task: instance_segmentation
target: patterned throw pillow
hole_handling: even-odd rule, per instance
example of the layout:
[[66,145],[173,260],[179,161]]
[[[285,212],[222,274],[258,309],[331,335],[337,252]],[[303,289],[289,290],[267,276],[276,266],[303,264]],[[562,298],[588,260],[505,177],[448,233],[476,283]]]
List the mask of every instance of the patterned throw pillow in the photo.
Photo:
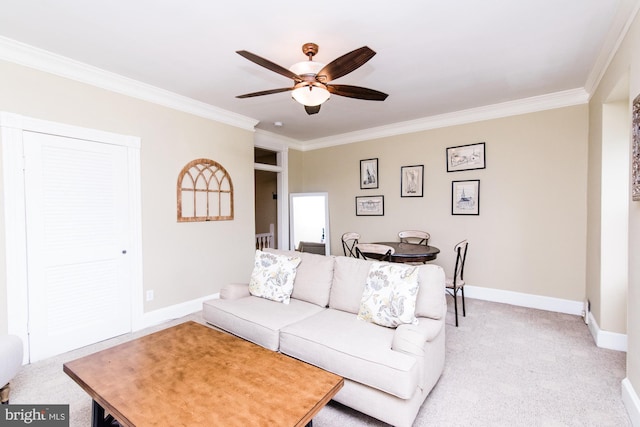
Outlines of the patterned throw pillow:
[[401,324],[417,324],[418,320],[415,316],[416,299],[419,287],[418,278],[418,268],[399,264],[375,262],[370,267],[358,314],[358,319],[375,323],[382,326],[394,328]]
[[254,266],[249,285],[249,290],[252,295],[287,304],[289,304],[291,295],[293,291],[293,287],[297,266],[301,263],[301,258],[268,253],[257,250],[255,256]]

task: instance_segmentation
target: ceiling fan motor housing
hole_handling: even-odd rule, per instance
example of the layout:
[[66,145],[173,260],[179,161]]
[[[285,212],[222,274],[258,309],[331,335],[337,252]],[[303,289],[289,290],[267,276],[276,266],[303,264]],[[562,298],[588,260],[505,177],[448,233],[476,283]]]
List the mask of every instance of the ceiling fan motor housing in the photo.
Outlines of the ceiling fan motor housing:
[[310,59],[317,54],[319,49],[318,45],[314,43],[306,43],[302,46],[302,50],[305,55],[306,56],[311,57],[308,59],[312,60]]

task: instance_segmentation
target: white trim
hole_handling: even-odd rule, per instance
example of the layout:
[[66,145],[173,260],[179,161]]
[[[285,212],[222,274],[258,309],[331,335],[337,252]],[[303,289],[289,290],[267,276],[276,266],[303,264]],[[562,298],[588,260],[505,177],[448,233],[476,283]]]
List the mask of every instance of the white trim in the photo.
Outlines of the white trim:
[[2,118],[0,114],[0,137],[2,141],[4,214],[5,225],[5,246],[7,326],[9,334],[13,334],[20,337],[25,346],[23,354],[23,363],[29,363],[28,314],[28,289],[21,285],[27,282],[27,267],[25,255],[27,251],[25,231],[26,227],[24,181],[23,177],[24,161],[22,143],[22,130],[3,126]]
[[496,302],[537,309],[582,316],[583,302],[523,293],[497,289],[471,286],[465,284],[465,297]]
[[640,400],[630,381],[627,377],[622,380],[622,400],[626,408],[628,414],[631,421],[632,426],[640,427]]
[[628,342],[627,335],[603,330],[599,326],[595,318],[591,312],[588,313],[588,327],[597,347],[626,352],[628,348]]
[[243,129],[253,131],[258,120],[232,112],[144,83],[56,54],[4,37],[0,37],[0,59],[15,63],[67,78],[121,94],[157,104]]
[[348,133],[313,140],[301,141],[281,136],[263,130],[255,131],[258,120],[241,115],[153,86],[113,73],[4,37],[0,37],[0,59],[26,66],[115,92],[244,129],[257,132],[257,141],[264,139],[272,139],[300,151],[305,151],[373,139],[475,122],[587,103],[590,95],[583,88],[579,88],[507,102],[470,109]]
[[384,126],[317,139],[304,141],[302,150],[306,151],[351,143],[361,141],[447,127],[529,113],[588,103],[588,93],[582,88],[575,89],[522,99],[423,118],[415,120],[396,123]]
[[129,219],[132,230],[131,242],[132,246],[127,254],[134,259],[130,262],[131,268],[132,291],[131,318],[131,326],[134,330],[142,321],[141,317],[144,310],[143,293],[144,289],[143,272],[142,239],[142,207],[141,203],[142,195],[141,191],[140,150],[128,150],[129,195],[130,213]]
[[288,183],[288,150],[291,145],[293,140],[265,131],[256,130],[254,137],[254,146],[257,147],[277,152],[278,166],[254,163],[254,169],[273,172],[277,173],[277,222],[278,236],[277,241],[279,249],[289,249],[289,211],[288,196],[289,192]]
[[283,168],[280,166],[265,164],[258,163],[254,163],[254,169],[264,171],[278,173],[283,172]]
[[616,54],[621,44],[628,33],[629,29],[640,9],[640,3],[636,0],[621,2],[609,31],[594,65],[585,82],[585,90],[591,96],[597,88]]
[[260,129],[256,129],[254,135],[254,142],[255,146],[274,151],[279,151],[291,148],[299,150],[303,150],[303,146],[297,140]]
[[132,136],[124,135],[93,129],[76,126],[50,121],[38,119],[7,112],[0,112],[0,126],[7,128],[16,129],[21,131],[25,130],[53,135],[70,136],[76,139],[81,139],[109,144],[115,144],[126,147],[140,149],[140,138]]
[[221,294],[217,293],[211,295],[199,298],[146,313],[142,316],[141,321],[134,330],[135,331],[159,324],[166,321],[175,319],[203,310],[202,303],[212,299],[219,299]]

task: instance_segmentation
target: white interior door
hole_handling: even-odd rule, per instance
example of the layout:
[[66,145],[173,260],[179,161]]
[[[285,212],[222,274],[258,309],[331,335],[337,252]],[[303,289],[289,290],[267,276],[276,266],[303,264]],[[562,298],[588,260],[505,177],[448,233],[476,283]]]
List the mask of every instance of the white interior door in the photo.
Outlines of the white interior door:
[[131,277],[127,261],[127,250],[131,245],[129,213],[127,150],[122,146],[33,132],[24,132],[26,237],[27,249],[28,304],[30,359],[34,361],[131,331]]

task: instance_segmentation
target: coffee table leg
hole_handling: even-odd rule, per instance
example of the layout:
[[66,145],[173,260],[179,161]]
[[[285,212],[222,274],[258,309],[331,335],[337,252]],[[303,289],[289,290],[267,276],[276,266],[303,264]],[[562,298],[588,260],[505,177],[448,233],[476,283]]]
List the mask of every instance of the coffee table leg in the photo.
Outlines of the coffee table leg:
[[109,427],[120,426],[120,424],[114,419],[112,415],[108,415],[105,419],[105,411],[103,407],[94,400],[93,399],[92,412],[92,427]]
[[92,410],[92,427],[102,427],[105,425],[104,422],[104,408],[94,400],[93,399]]

